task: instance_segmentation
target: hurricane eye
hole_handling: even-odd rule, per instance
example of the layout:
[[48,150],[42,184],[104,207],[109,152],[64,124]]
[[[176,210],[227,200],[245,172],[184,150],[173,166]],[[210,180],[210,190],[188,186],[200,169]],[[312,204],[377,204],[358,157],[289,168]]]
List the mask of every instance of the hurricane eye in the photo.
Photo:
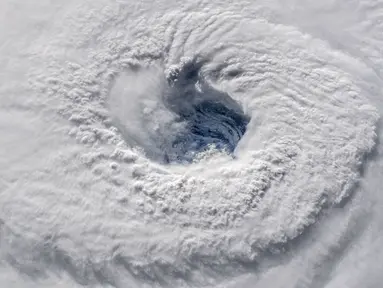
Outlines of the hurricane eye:
[[[165,162],[188,162],[192,161],[195,155],[211,148],[220,150],[229,153],[233,153],[238,143],[246,131],[246,128],[250,120],[238,103],[231,98],[227,93],[220,91],[212,87],[203,79],[195,65],[186,65],[184,70],[180,70],[178,75],[170,74],[173,80],[175,76],[178,81],[174,82],[174,86],[169,87],[168,95],[165,97],[167,107],[176,114],[180,122],[184,122],[185,128],[181,132],[177,134],[169,147],[163,147],[166,156]],[[193,84],[198,81],[198,88]]]

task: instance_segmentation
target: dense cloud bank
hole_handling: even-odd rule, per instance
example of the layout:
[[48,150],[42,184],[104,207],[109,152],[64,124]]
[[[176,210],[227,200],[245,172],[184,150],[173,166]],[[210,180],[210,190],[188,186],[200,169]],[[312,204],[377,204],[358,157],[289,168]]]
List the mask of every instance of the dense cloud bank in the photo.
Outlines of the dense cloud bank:
[[[222,3],[218,1],[180,2],[173,1],[139,2],[99,0],[77,2],[25,4],[21,1],[0,4],[10,14],[0,21],[16,28],[11,31],[1,31],[0,37],[11,40],[1,47],[3,84],[0,89],[2,100],[0,123],[2,129],[0,195],[0,242],[4,283],[12,282],[27,288],[31,281],[48,286],[80,285],[122,287],[234,286],[240,283],[258,283],[259,287],[267,287],[267,281],[259,275],[278,263],[312,233],[312,226],[321,226],[321,219],[346,207],[358,190],[368,157],[377,154],[379,107],[375,100],[382,70],[379,28],[383,7],[378,1],[352,2],[351,8],[341,9],[343,3],[304,4],[273,1]],[[284,287],[324,287],[329,282],[327,269],[318,269],[319,273],[302,272],[307,278]],[[326,247],[314,251],[329,251],[326,241],[342,246],[347,245],[330,236],[331,240],[317,240]],[[348,31],[331,27],[330,23],[348,26]],[[318,263],[327,263],[323,258],[316,256]]]

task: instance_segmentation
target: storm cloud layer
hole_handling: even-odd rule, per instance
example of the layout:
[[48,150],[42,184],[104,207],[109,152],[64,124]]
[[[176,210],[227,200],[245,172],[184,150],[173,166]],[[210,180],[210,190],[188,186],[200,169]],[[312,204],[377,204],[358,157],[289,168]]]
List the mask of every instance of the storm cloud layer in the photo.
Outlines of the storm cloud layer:
[[[382,60],[381,52],[383,8],[381,1],[304,1],[255,1],[251,2],[189,1],[121,1],[97,0],[78,3],[4,1],[0,8],[6,14],[0,22],[14,28],[0,30],[0,37],[7,40],[1,48],[1,140],[0,217],[1,281],[24,287],[88,285],[94,287],[264,287],[301,287],[353,287],[343,277],[341,258],[347,264],[348,249],[361,241],[367,217],[375,218],[371,204],[378,183],[372,188],[362,182],[380,169],[368,167],[380,163],[379,125]],[[366,287],[372,287],[380,281],[376,275]],[[339,278],[331,274],[339,267]],[[362,271],[355,285],[364,279]],[[283,280],[275,281],[275,273]]]

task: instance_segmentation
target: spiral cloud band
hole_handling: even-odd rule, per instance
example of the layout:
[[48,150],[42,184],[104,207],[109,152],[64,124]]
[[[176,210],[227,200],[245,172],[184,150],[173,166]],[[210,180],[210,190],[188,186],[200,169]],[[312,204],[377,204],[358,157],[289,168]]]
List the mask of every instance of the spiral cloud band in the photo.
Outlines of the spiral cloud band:
[[[367,156],[375,146],[378,115],[351,73],[342,69],[342,63],[355,61],[349,55],[333,48],[326,42],[295,27],[274,22],[262,5],[213,3],[209,1],[179,4],[163,1],[153,4],[99,0],[64,9],[58,26],[53,26],[28,49],[35,67],[28,72],[28,88],[41,97],[34,102],[60,125],[55,131],[64,142],[46,158],[46,163],[13,185],[8,185],[0,206],[2,223],[1,242],[7,264],[27,274],[42,277],[50,271],[65,271],[75,283],[116,287],[175,287],[222,284],[223,279],[232,278],[255,270],[267,253],[279,253],[316,222],[321,213],[346,201],[357,186]],[[35,219],[27,225],[24,219]]]

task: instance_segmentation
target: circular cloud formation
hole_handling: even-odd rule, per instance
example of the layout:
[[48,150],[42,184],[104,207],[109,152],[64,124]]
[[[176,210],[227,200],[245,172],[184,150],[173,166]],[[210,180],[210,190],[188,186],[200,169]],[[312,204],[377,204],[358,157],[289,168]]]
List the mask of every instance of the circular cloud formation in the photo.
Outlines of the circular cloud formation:
[[[155,12],[152,17],[135,15],[125,18],[123,5],[100,11],[101,19],[88,18],[87,31],[73,33],[72,37],[85,52],[91,51],[89,59],[79,64],[57,65],[57,78],[48,80],[52,94],[61,96],[60,114],[71,121],[70,135],[88,150],[74,155],[75,166],[85,191],[75,195],[71,193],[60,195],[60,213],[53,222],[61,226],[58,232],[41,246],[41,253],[51,261],[62,258],[66,268],[80,281],[105,281],[117,286],[126,281],[134,285],[135,281],[167,285],[171,283],[212,283],[222,277],[241,273],[259,262],[264,252],[284,245],[301,234],[316,218],[323,208],[338,204],[350,194],[358,180],[364,157],[374,146],[377,116],[349,75],[340,69],[337,63],[348,56],[333,50],[325,43],[290,27],[252,18],[237,9],[214,9],[207,5],[196,12],[184,9]],[[70,206],[77,211],[76,217],[70,217],[65,210]],[[55,213],[47,206],[44,211],[46,219]],[[41,220],[44,226],[52,227],[52,222]],[[32,231],[41,229],[37,225]]]

